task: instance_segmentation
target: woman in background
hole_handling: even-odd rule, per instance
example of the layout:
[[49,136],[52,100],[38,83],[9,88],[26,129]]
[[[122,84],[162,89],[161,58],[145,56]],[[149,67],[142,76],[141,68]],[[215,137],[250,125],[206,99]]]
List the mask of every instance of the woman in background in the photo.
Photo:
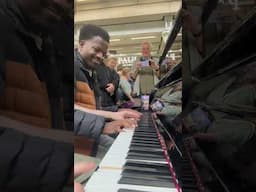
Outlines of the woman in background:
[[128,68],[124,68],[121,70],[119,70],[120,79],[119,88],[120,97],[121,103],[129,101],[131,101],[127,103],[135,102],[134,101],[134,100],[132,96],[132,90],[131,85],[129,81],[130,73],[130,69]]

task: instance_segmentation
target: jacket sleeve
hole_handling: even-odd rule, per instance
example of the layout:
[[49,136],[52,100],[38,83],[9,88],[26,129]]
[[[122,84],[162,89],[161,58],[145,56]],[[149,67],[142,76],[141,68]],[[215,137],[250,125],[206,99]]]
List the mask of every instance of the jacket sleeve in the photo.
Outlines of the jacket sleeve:
[[104,118],[100,116],[84,112],[79,110],[75,110],[74,115],[74,130],[76,135],[81,135],[89,137],[94,139],[98,139],[100,136],[104,127],[105,123],[105,118]]
[[112,72],[113,76],[113,81],[112,82],[114,85],[116,90],[117,90],[119,85],[120,79],[120,78],[116,71],[113,70]]
[[73,167],[73,153],[74,155],[73,145],[39,137],[27,135],[14,129],[0,127],[0,149],[1,153],[0,164],[0,191],[30,191],[53,192],[61,191],[71,174]]
[[5,85],[4,80],[4,57],[3,48],[1,44],[1,40],[0,43],[0,95],[2,94],[4,87],[4,83]]
[[6,20],[0,12],[0,22],[2,27],[1,27],[0,44],[0,95],[2,94],[5,83],[5,78],[4,80],[5,72],[5,65],[4,67],[6,60],[5,55],[6,44],[7,44],[9,39],[9,35],[8,31],[9,27],[8,23],[6,23]]

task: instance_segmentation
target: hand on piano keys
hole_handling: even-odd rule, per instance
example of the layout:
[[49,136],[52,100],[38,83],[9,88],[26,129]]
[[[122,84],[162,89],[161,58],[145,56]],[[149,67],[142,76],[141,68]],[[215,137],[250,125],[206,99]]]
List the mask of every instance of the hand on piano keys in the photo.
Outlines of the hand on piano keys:
[[123,131],[123,128],[133,128],[133,129],[137,127],[137,121],[133,119],[127,119],[123,120],[118,120],[107,123],[106,123],[104,128],[103,131],[104,134],[111,134],[118,133]]
[[100,191],[115,192],[181,192],[180,188],[175,184],[177,183],[176,178],[172,176],[169,163],[166,158],[164,150],[162,147],[157,129],[154,126],[153,120],[150,113],[144,113],[137,129],[127,129],[119,134],[115,141],[99,165],[99,169],[95,172],[86,185],[87,192],[96,192]]
[[135,110],[129,109],[119,109],[116,115],[118,115],[120,120],[121,119],[133,118],[137,120],[139,120],[141,118],[142,114],[139,112]]

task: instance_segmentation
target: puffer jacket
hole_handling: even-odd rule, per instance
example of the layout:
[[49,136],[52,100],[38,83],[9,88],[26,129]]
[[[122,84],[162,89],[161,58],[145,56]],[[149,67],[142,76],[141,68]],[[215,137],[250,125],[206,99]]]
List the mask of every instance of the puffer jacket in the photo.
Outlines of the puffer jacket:
[[32,125],[42,127],[50,127],[59,129],[63,129],[63,112],[61,106],[61,90],[60,75],[54,58],[54,52],[51,39],[49,37],[46,33],[37,34],[32,32],[26,19],[18,7],[16,0],[2,0],[0,3],[0,21],[1,25],[0,36],[0,54],[2,58],[0,58],[0,91],[1,101],[6,101],[0,104],[0,114],[14,119],[19,120]]
[[99,108],[99,98],[97,93],[98,91],[95,80],[93,76],[93,71],[90,71],[84,67],[86,64],[77,50],[75,50],[74,55],[74,84],[75,92],[74,90],[75,98],[75,104],[79,105],[86,108],[93,109]]

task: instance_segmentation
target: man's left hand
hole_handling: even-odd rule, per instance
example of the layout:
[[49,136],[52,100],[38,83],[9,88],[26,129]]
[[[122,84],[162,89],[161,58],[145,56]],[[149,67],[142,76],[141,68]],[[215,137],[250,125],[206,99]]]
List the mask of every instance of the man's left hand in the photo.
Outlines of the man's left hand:
[[114,84],[110,83],[108,83],[106,87],[106,90],[109,94],[110,92],[110,95],[114,94],[115,88]]

